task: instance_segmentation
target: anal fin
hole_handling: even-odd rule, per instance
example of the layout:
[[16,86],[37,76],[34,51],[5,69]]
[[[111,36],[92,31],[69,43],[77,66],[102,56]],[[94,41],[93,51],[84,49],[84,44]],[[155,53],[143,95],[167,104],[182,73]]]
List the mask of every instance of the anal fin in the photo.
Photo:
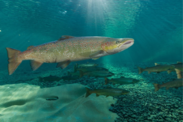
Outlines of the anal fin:
[[31,62],[31,66],[33,71],[37,70],[42,64],[42,62],[40,62],[32,60]]
[[57,64],[57,67],[61,67],[63,69],[67,67],[70,63],[70,60],[66,60],[68,61],[60,62]]

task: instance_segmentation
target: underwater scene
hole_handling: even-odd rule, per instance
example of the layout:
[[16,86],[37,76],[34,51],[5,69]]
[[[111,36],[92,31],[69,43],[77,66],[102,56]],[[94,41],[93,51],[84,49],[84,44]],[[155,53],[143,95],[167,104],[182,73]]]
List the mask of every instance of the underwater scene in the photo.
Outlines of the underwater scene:
[[0,54],[1,58],[0,69],[0,122],[183,122],[183,0],[80,0],[0,0]]

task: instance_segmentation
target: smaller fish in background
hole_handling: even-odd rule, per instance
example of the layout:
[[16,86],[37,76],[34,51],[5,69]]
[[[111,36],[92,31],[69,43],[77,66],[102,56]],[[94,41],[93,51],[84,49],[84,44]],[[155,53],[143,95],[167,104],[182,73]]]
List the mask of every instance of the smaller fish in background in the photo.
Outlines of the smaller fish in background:
[[79,77],[80,76],[80,72],[76,71],[78,72],[69,72],[68,70],[68,75],[74,76],[78,76]]
[[183,74],[183,71],[182,73],[179,69],[175,69],[177,76],[178,79],[181,79]]
[[139,74],[140,74],[145,71],[149,72],[147,73],[150,74],[152,72],[156,72],[157,73],[170,70],[174,69],[174,66],[172,65],[160,65],[156,63],[155,62],[155,66],[153,67],[149,67],[144,69],[139,67],[138,66]]
[[94,67],[98,66],[98,64],[88,63],[84,64],[76,64],[77,67]]
[[62,76],[61,78],[64,80],[76,80],[80,78],[79,76]]
[[74,72],[79,71],[85,72],[94,71],[104,70],[108,71],[108,70],[102,67],[95,67],[97,66],[89,67],[77,67],[75,64],[74,71]]
[[86,88],[86,96],[84,97],[88,97],[90,94],[95,93],[96,93],[96,96],[103,95],[107,97],[110,96],[117,97],[115,96],[125,95],[129,93],[129,91],[122,89],[117,88],[113,88],[99,89],[92,90],[88,88]]
[[167,91],[169,88],[178,88],[183,86],[183,79],[177,79],[166,83],[160,84],[162,85],[158,84],[153,83],[155,84],[153,84],[155,88],[155,91],[157,91],[163,87],[166,87]]
[[111,83],[116,84],[125,85],[130,84],[134,84],[140,82],[140,80],[138,80],[131,78],[126,78],[122,76],[123,77],[118,78],[114,78],[110,79],[105,78],[105,84]]
[[97,71],[85,72],[80,71],[80,77],[86,76],[91,77],[109,77],[114,75],[114,73],[107,71],[103,70],[99,71],[101,70]]

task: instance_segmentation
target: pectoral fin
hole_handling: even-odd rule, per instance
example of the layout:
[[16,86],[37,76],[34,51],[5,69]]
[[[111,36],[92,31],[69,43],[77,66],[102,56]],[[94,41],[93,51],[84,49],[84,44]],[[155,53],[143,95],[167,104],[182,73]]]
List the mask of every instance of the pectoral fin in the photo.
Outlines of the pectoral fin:
[[70,63],[70,60],[66,60],[68,61],[60,62],[58,63],[56,67],[61,67],[63,69],[67,67]]
[[42,62],[40,62],[32,60],[31,63],[32,70],[34,71],[39,68],[42,64]]
[[[95,59],[103,55],[102,54],[106,53],[103,50],[100,50],[100,51],[85,52],[85,53],[81,53],[80,55],[85,57],[91,57],[92,59]],[[92,57],[93,57],[93,58]]]
[[96,94],[97,98],[99,95],[100,94]]

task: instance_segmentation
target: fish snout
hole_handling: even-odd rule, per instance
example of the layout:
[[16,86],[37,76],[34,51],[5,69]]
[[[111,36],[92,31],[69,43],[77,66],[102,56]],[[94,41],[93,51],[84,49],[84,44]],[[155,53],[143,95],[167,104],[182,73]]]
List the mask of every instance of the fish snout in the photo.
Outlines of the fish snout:
[[[134,44],[134,39],[132,38],[127,38],[123,40],[123,45],[127,45],[130,46]],[[121,46],[122,46],[122,45],[121,44]]]
[[116,41],[117,47],[119,47],[115,50],[118,52],[120,52],[128,48],[134,44],[134,39],[132,38],[121,38],[123,39],[118,39],[118,41]]

